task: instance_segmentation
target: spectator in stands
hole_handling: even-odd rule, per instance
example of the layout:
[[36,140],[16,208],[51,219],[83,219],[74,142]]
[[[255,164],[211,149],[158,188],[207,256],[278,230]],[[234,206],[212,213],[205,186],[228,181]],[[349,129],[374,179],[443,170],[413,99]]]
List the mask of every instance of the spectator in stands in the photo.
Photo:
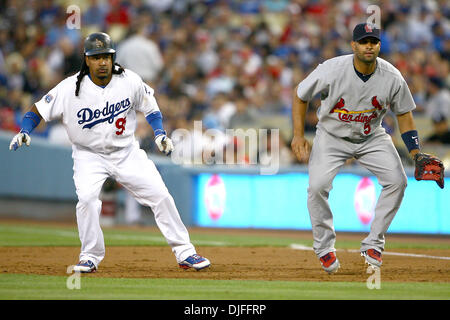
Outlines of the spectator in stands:
[[62,64],[62,73],[64,78],[72,75],[79,71],[81,66],[81,61],[79,53],[76,46],[73,45],[68,38],[62,38],[59,43],[60,49],[63,55]]
[[107,13],[105,18],[106,26],[109,27],[117,25],[127,27],[125,26],[129,26],[130,22],[128,8],[126,5],[119,0],[109,0],[109,10]]
[[[167,130],[175,130],[183,117],[188,123],[205,118],[223,129],[236,125],[235,120],[243,117],[240,110],[249,109],[255,121],[267,111],[280,116],[289,115],[292,88],[308,74],[311,66],[333,56],[351,53],[347,43],[354,23],[365,18],[367,3],[363,1],[271,0],[190,1],[170,0],[82,0],[82,30],[69,30],[66,25],[66,1],[44,1],[24,0],[20,1],[3,1],[0,13],[0,108],[13,108],[16,113],[26,94],[38,98],[67,74],[78,70],[74,52],[78,52],[83,40],[82,34],[88,30],[111,31],[118,45],[118,62],[142,75],[161,95]],[[429,1],[383,0],[382,17],[382,57],[391,62],[398,68],[409,85],[417,106],[416,113],[420,113],[432,120],[432,115],[442,113],[449,119],[450,113],[441,108],[448,105],[448,89],[450,85],[450,25],[448,1]],[[320,98],[309,106],[306,130],[314,130],[317,109],[320,105]],[[160,52],[162,63],[158,67],[148,65],[159,60],[157,56],[151,58],[142,44],[154,40],[153,49]],[[228,106],[218,114],[216,94],[226,94]],[[122,55],[123,48],[136,48],[136,42],[139,49]],[[442,80],[438,90],[433,86],[434,78]],[[146,58],[138,58],[133,54],[146,53]],[[247,101],[243,109],[241,98]],[[241,94],[235,95],[237,87]]]
[[277,160],[280,166],[288,166],[293,164],[297,162],[296,158],[293,153],[291,149],[279,131],[274,131],[270,128],[267,132],[266,139],[259,145],[258,156],[258,163],[262,165],[268,165]]
[[159,48],[156,43],[149,38],[151,19],[150,15],[146,13],[139,15],[137,25],[134,26],[130,36],[119,45],[117,51],[117,62],[123,66],[137,73],[146,82],[150,85],[153,84],[164,66],[164,62]]
[[426,139],[425,143],[428,144],[443,144],[450,145],[450,131],[447,118],[444,116],[440,115],[433,118],[432,123],[433,121],[433,133]]
[[61,15],[61,7],[53,1],[51,0],[43,0],[45,1],[41,1],[41,5],[38,8],[37,16],[39,21],[45,26],[50,27],[48,26],[54,25]]
[[236,106],[234,102],[230,101],[229,96],[223,93],[217,93],[212,100],[211,110],[206,113],[203,120],[209,122],[215,128],[223,131],[229,127],[229,121],[236,111]]
[[229,128],[235,129],[240,128],[247,128],[255,126],[255,120],[257,117],[254,110],[247,99],[241,96],[236,99],[235,104],[236,108],[235,112],[231,117],[229,121]]
[[426,103],[426,113],[429,118],[432,119],[443,117],[447,118],[450,117],[450,91],[445,87],[442,79],[437,77],[431,77],[428,83],[428,87],[429,97]]
[[10,108],[0,108],[0,129],[13,132],[17,132],[20,130],[20,126],[16,123],[14,111]]
[[210,102],[207,96],[206,92],[202,87],[198,87],[195,91],[190,97],[192,103],[189,115],[188,114],[187,120],[192,120],[196,119],[201,118],[203,114],[207,112],[207,111],[210,107]]
[[[45,45],[47,48],[58,44],[61,39],[66,38],[76,47],[81,43],[82,39],[80,30],[76,29],[71,29],[67,28],[66,19],[65,8],[58,8],[59,14],[55,18],[52,24],[48,25],[47,28],[48,28],[45,34]],[[28,30],[25,26],[23,30]],[[29,41],[25,41],[26,44]]]
[[25,82],[25,78],[24,74],[26,66],[26,62],[22,56],[19,52],[14,52],[7,56],[5,60],[6,68],[7,86],[9,90],[13,90],[17,89],[21,90],[24,86]]
[[87,26],[96,26],[100,29],[104,29],[105,18],[108,11],[108,7],[103,3],[98,0],[89,0],[89,5],[87,9],[83,12],[82,17],[82,23]]

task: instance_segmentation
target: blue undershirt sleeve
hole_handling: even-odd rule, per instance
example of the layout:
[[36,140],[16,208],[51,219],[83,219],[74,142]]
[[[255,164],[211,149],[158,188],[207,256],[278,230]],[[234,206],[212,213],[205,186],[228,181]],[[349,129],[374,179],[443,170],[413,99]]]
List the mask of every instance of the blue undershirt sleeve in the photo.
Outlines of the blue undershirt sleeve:
[[38,126],[41,120],[39,116],[35,113],[30,111],[25,114],[23,118],[20,132],[26,133],[29,134]]
[[157,111],[150,114],[146,117],[146,119],[151,126],[154,132],[155,137],[162,134],[166,134],[165,130],[163,129],[162,116],[161,112],[159,111]]

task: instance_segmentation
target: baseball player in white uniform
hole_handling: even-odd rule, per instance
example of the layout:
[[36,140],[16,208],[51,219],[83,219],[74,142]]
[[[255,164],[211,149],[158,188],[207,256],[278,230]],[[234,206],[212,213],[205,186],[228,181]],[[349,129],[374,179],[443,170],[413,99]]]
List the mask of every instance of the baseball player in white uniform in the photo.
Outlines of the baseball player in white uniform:
[[11,141],[10,148],[15,150],[23,144],[30,145],[30,133],[39,123],[42,118],[46,121],[61,119],[72,143],[74,166],[74,179],[78,201],[76,208],[77,221],[81,246],[79,262],[73,270],[87,273],[96,271],[105,255],[104,239],[99,220],[102,202],[98,199],[101,189],[107,177],[112,177],[132,193],[138,202],[151,208],[155,216],[156,223],[170,246],[180,267],[185,269],[192,268],[199,270],[210,266],[209,260],[197,254],[193,245],[190,241],[189,234],[180,217],[175,204],[154,164],[140,148],[134,134],[136,127],[136,112],[142,112],[153,129],[156,143],[160,151],[168,155],[173,151],[173,145],[163,128],[162,117],[152,88],[145,84],[137,74],[114,63],[115,49],[110,37],[104,33],[93,33],[87,37],[84,43],[84,61],[80,72],[62,81],[39,101],[24,115],[21,131]]
[[[300,162],[308,162],[309,179],[308,198],[307,203],[311,221],[314,241],[313,248],[325,271],[332,273],[338,271],[339,263],[335,253],[335,235],[332,213],[329,206],[328,197],[332,187],[332,181],[347,159],[354,158],[375,175],[383,188],[377,203],[369,235],[362,241],[360,251],[366,262],[375,267],[380,267],[382,263],[381,253],[384,249],[386,232],[400,206],[407,183],[407,179],[399,156],[390,137],[381,125],[382,120],[388,108],[395,113],[402,137],[412,157],[419,153],[419,141],[412,114],[415,104],[406,82],[399,71],[391,64],[378,57],[380,46],[380,30],[369,24],[363,23],[356,26],[353,31],[352,54],[332,58],[320,64],[297,86],[294,94],[292,111],[294,134],[291,147]],[[317,94],[321,94],[321,105],[318,111],[318,122],[312,147],[304,136],[304,121],[308,102]]]

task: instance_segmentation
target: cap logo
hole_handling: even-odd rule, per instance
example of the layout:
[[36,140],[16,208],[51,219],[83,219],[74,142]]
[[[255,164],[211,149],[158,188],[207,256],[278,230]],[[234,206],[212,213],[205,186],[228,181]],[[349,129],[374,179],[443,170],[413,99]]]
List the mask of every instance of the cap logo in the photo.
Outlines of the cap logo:
[[371,25],[367,24],[365,26],[365,31],[368,33],[372,33],[373,31],[373,29]]
[[101,41],[97,39],[95,41],[95,46],[96,48],[100,48],[104,47],[104,43]]

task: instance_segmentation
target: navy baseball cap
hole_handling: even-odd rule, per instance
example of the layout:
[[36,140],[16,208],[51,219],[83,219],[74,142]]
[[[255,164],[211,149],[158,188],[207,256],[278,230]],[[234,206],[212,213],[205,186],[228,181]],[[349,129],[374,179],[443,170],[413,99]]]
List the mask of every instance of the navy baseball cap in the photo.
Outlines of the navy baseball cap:
[[358,41],[366,37],[373,37],[381,41],[380,36],[380,29],[376,28],[373,24],[367,23],[362,23],[357,25],[356,25],[353,31],[353,41]]

